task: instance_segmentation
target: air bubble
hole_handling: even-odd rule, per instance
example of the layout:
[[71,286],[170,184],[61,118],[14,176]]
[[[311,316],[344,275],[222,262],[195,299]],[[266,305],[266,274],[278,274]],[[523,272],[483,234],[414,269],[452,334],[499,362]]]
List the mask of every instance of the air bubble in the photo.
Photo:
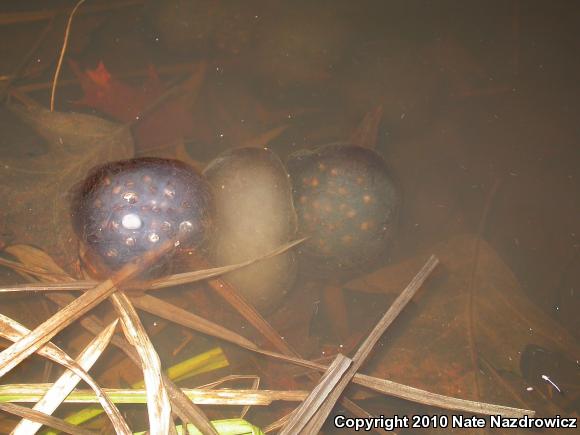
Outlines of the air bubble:
[[189,232],[193,230],[193,225],[191,221],[182,221],[179,226],[179,231],[182,232]]
[[134,192],[127,192],[123,195],[123,199],[127,202],[131,204],[133,204],[137,202],[138,198],[137,194]]
[[158,234],[156,233],[150,233],[148,237],[148,238],[151,243],[155,243],[159,241],[160,238]]
[[130,230],[134,230],[139,229],[142,225],[142,221],[140,217],[136,214],[132,213],[130,213],[123,216],[121,223],[123,227]]

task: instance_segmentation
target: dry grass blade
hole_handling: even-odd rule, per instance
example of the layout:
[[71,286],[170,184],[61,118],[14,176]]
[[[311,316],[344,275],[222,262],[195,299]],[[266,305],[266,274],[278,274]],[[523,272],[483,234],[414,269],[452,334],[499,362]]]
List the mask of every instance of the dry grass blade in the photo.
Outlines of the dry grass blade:
[[302,238],[282,245],[266,254],[237,264],[212,268],[172,275],[151,281],[145,289],[157,289],[195,282],[217,277],[224,274],[228,273],[267,259],[274,257],[283,253],[306,240],[306,238]]
[[[49,283],[56,282],[60,280],[69,281],[75,280],[67,274],[46,252],[36,247],[24,244],[16,244],[5,247],[4,251],[17,259],[20,263],[13,263],[16,265],[20,265],[25,273],[29,275],[35,275],[37,272],[47,274]],[[0,258],[0,265],[5,260]],[[93,281],[92,287],[98,283]]]
[[136,262],[128,264],[115,273],[113,277],[103,282],[85,293],[44,322],[29,334],[0,353],[0,378],[30,355],[40,348],[59,332],[105,299],[113,293],[117,284],[131,278],[152,264],[162,255],[174,248],[174,241],[167,241],[156,250],[148,252]]
[[[430,392],[398,383],[384,379],[377,378],[372,376],[357,373],[353,378],[353,382],[358,385],[363,386],[379,393],[405,399],[413,402],[461,412],[482,414],[485,415],[501,415],[505,417],[515,417],[532,416],[536,413],[531,410],[491,404],[456,398]],[[255,352],[293,364],[323,372],[327,370],[328,366],[299,358],[285,355],[267,350],[260,349]]]
[[44,292],[53,291],[85,290],[94,287],[97,283],[94,281],[76,281],[72,282],[55,283],[23,284],[18,284],[10,286],[0,287],[0,293],[19,292],[42,291]]
[[[302,390],[264,390],[242,389],[209,389],[200,387],[193,389],[184,388],[183,392],[193,403],[205,405],[247,406],[267,406],[275,401],[300,402],[308,397],[309,392]],[[10,384],[8,385],[0,385],[0,396],[8,398],[5,402],[16,403],[36,403],[51,386],[51,384]],[[103,389],[116,403],[146,403],[146,391],[142,389]],[[90,390],[79,389],[74,391],[66,398],[65,403],[86,404],[98,403],[98,397]]]
[[[116,420],[120,421],[119,429],[126,425],[118,409],[110,400],[99,386],[83,367],[82,367],[60,348],[50,342],[38,350],[38,354],[64,366],[86,382],[94,391],[101,405],[112,421]],[[30,332],[27,328],[15,321],[1,314],[0,315],[0,336],[4,337],[12,341],[17,341]]]
[[[50,280],[53,276],[53,274],[43,269],[32,266],[28,266],[18,262],[16,262],[2,258],[0,258],[0,265],[11,269],[18,273],[28,278],[28,277],[33,276],[42,279]],[[33,286],[30,290],[36,290]],[[23,291],[16,289],[11,291]],[[17,287],[16,285],[11,287]]]
[[430,392],[391,381],[362,374],[356,374],[353,380],[357,384],[371,389],[380,393],[422,404],[455,411],[485,415],[500,415],[504,417],[520,418],[526,416],[530,417],[535,415],[535,411],[531,410],[487,403],[456,398]]
[[72,435],[96,435],[94,432],[79,428],[68,423],[62,420],[28,408],[8,403],[0,403],[0,410],[34,421]]
[[147,394],[147,402],[149,422],[149,430],[151,434],[167,434],[174,425],[171,416],[171,408],[168,395],[161,378],[161,364],[158,356],[139,318],[137,313],[124,292],[119,291],[111,295],[111,300],[121,319],[121,323],[126,339],[136,350],[140,358]]
[[301,404],[280,433],[280,435],[297,435],[301,433],[304,428],[322,405],[328,396],[342,377],[345,372],[352,363],[352,360],[340,354],[338,354],[316,387],[312,391],[306,400]]
[[[164,372],[162,376],[164,384],[168,392],[174,411],[182,421],[203,421],[204,417],[203,412],[195,406]],[[137,366],[141,367],[141,361],[135,349],[128,344],[126,340],[118,336],[113,336],[112,343],[128,356]],[[89,315],[81,319],[80,323],[86,330],[95,335],[101,330],[103,326],[99,319],[94,316]],[[65,306],[73,300],[72,296],[60,293],[45,295],[59,306]]]
[[208,320],[160,299],[149,295],[144,294],[142,295],[132,295],[130,299],[136,307],[142,310],[196,331],[227,341],[248,349],[257,349],[257,347],[253,342],[238,334]]
[[215,291],[232,307],[258,331],[279,351],[287,355],[296,356],[297,354],[281,337],[279,333],[271,326],[255,308],[240,295],[234,287],[226,281],[219,279],[209,280],[210,287]]
[[[306,238],[302,238],[283,245],[262,256],[251,259],[241,263],[172,275],[157,279],[141,286],[143,290],[167,288],[173,286],[201,281],[219,276],[248,266],[258,262],[281,254],[306,240]],[[77,281],[71,282],[70,276],[63,282],[54,282],[53,278],[54,274],[47,270],[34,264],[24,264],[0,258],[0,264],[16,271],[51,281],[51,283],[46,283],[19,285],[0,288],[0,292],[31,291],[83,290],[92,288],[99,283],[93,281]]]
[[305,427],[306,433],[318,433],[324,422],[341,395],[370,353],[377,342],[386,330],[392,323],[416,293],[431,273],[435,268],[439,262],[435,256],[431,256],[426,263],[397,298],[393,303],[358,349],[353,358],[353,363],[340,380],[331,393],[324,401],[313,417]]
[[[300,356],[288,343],[284,341],[280,335],[261,315],[254,307],[245,300],[231,284],[221,279],[211,279],[208,283],[225,301],[237,311],[278,350],[288,356]],[[342,402],[346,409],[358,417],[364,417],[369,413],[360,413],[361,408],[357,406],[349,399],[345,397]],[[204,262],[198,259],[202,263]]]
[[[50,388],[34,407],[34,410],[50,415],[55,411],[62,402],[76,386],[81,379],[78,375],[71,371],[66,371]],[[116,320],[108,326],[94,339],[89,344],[79,355],[76,362],[83,370],[88,371],[94,364],[108,345],[116,327],[118,320]],[[117,434],[131,435],[131,431],[116,407],[112,405],[113,409],[109,409],[109,404],[105,402],[105,410],[109,416]],[[11,434],[16,435],[25,435],[34,434],[43,426],[37,422],[35,422],[25,419],[18,423]]]
[[[391,381],[358,373],[353,377],[353,382],[382,394],[393,396],[418,403],[456,411],[489,415],[501,415],[507,417],[521,417],[525,415],[534,416],[534,411],[525,409],[491,404],[450,397],[430,392]],[[263,355],[274,358],[296,365],[323,372],[327,370],[327,366],[293,356],[293,352],[284,354],[261,349],[255,350]],[[175,410],[181,418],[187,410],[188,401],[181,392],[169,379],[164,379],[170,392]],[[91,316],[81,319],[81,325],[94,334],[101,330],[102,326],[96,318]],[[117,337],[113,337],[113,344],[126,353],[136,364],[140,364],[138,358],[131,348],[127,346],[125,341]],[[51,300],[61,306],[68,304],[73,300],[72,296],[59,293],[46,295]],[[271,424],[271,431],[282,426]],[[283,346],[287,344],[282,341]]]

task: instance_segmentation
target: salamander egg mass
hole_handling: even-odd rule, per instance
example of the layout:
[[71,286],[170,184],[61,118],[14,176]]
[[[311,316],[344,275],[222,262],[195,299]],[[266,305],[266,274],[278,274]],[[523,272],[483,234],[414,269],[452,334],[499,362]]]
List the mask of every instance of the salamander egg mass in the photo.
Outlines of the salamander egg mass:
[[93,169],[73,194],[72,208],[73,226],[78,236],[88,249],[90,254],[109,270],[116,270],[140,255],[179,235],[180,248],[196,248],[208,237],[212,221],[212,198],[209,185],[194,169],[180,161],[160,158],[137,158],[104,164]]
[[300,234],[310,238],[299,248],[305,269],[318,273],[333,273],[348,272],[368,266],[386,253],[394,232],[399,206],[399,195],[383,158],[373,150],[352,145],[334,144],[320,147],[310,151],[300,151],[290,156],[287,165],[293,184],[293,192]]

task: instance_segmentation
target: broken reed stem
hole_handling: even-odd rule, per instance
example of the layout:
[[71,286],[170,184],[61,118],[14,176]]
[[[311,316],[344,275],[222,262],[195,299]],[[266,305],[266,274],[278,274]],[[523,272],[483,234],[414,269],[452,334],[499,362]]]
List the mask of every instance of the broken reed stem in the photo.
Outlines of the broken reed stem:
[[[234,389],[224,388],[218,389],[196,388],[192,389],[182,388],[183,393],[195,404],[201,405],[250,406],[269,406],[273,401],[301,402],[308,397],[309,392],[304,390],[268,390],[246,389]],[[9,384],[0,386],[0,402],[19,403],[36,403],[48,390],[52,384]],[[114,404],[143,404],[147,402],[146,392],[143,388],[135,389],[112,389],[102,388],[105,393]],[[95,404],[99,401],[94,391],[86,389],[78,389],[72,391],[63,402],[73,404]]]
[[58,61],[54,76],[53,81],[51,92],[50,105],[50,111],[53,112],[54,110],[54,103],[56,88],[62,65],[68,42],[72,20],[75,14],[78,9],[86,0],[79,0],[71,12],[68,20],[65,32],[63,44]]

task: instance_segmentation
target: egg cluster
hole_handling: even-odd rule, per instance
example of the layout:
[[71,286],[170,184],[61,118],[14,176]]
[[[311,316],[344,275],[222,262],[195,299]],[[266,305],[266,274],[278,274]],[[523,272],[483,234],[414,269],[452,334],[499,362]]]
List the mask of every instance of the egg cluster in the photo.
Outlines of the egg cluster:
[[[75,193],[72,207],[73,225],[79,237],[97,260],[105,266],[105,272],[115,270],[179,234],[181,248],[198,248],[205,240],[212,241],[206,245],[214,263],[229,264],[260,256],[297,237],[296,230],[308,239],[298,247],[301,270],[307,274],[313,272],[322,278],[361,271],[378,260],[387,252],[393,234],[399,206],[399,197],[383,158],[373,150],[350,145],[339,144],[325,146],[291,155],[285,167],[275,154],[268,150],[244,149],[233,150],[223,154],[210,163],[203,175],[180,161],[155,158],[141,158],[109,163],[93,169]],[[272,307],[291,287],[295,270],[293,256],[291,252],[229,276],[242,293],[261,308]]]
[[350,145],[337,144],[324,146],[310,151],[304,151],[292,155],[288,161],[287,166],[293,181],[294,200],[301,234],[310,237],[301,248],[302,253],[311,268],[322,270],[348,270],[361,267],[384,253],[392,236],[398,212],[399,200],[397,191],[382,157],[372,150]]
[[128,262],[166,241],[180,235],[181,247],[191,247],[199,245],[206,237],[212,221],[211,214],[212,204],[209,186],[197,172],[182,162],[167,159],[149,158],[140,158],[105,164],[93,169],[75,194],[72,210],[74,227],[81,240],[96,254],[109,269],[116,270]]

